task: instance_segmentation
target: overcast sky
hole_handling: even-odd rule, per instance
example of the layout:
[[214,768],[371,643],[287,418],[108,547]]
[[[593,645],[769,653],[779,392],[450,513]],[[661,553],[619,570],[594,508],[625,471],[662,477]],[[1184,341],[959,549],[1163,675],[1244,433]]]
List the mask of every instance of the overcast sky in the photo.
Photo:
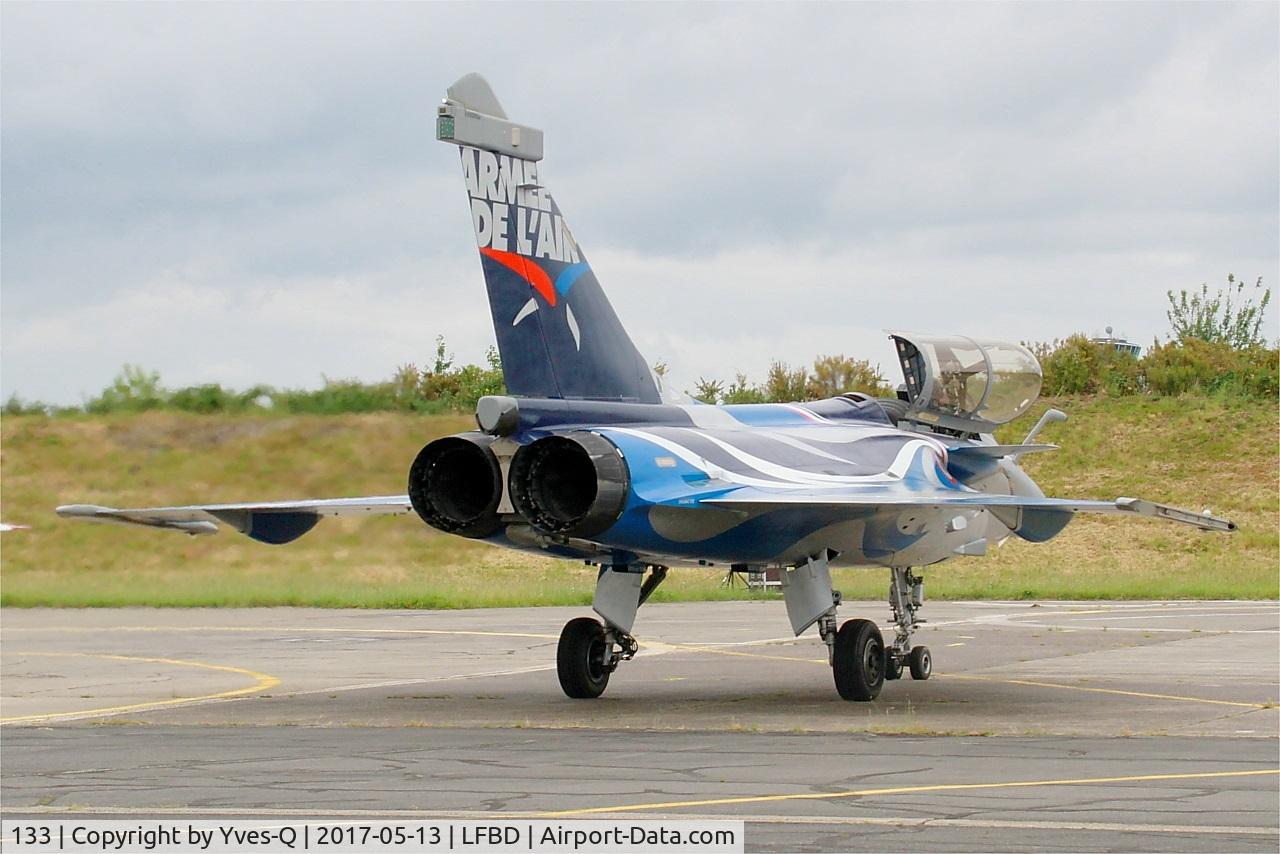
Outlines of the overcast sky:
[[0,5],[1,393],[71,404],[103,388],[127,361],[160,371],[168,387],[208,382],[316,387],[324,377],[388,378],[400,363],[428,363],[440,333],[462,361],[480,361],[493,338],[457,154],[433,138],[434,108],[450,83],[470,70],[487,76],[512,119],[546,130],[542,172],[630,334],[650,361],[665,360],[684,389],[699,376],[762,378],[771,357],[807,364],[817,354],[841,352],[881,363],[896,383],[885,327],[1044,341],[1111,325],[1144,346],[1166,331],[1165,292],[1236,276],[1280,282],[1280,6],[1274,3],[625,5],[25,4]]

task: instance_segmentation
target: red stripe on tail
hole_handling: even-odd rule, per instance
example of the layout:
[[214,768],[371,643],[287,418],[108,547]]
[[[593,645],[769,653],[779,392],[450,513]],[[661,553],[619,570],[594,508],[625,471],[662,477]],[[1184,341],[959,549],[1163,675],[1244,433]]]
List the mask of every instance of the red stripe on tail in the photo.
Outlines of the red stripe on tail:
[[487,247],[481,247],[479,251],[484,255],[511,269],[527,281],[546,301],[551,306],[556,306],[556,292],[552,282],[546,272],[536,264],[524,257],[514,253],[492,249]]

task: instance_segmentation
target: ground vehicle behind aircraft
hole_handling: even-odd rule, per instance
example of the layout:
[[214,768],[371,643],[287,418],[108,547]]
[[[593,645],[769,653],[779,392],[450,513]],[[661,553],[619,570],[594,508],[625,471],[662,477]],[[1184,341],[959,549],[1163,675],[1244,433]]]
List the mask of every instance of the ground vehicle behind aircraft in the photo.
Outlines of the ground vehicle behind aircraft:
[[[600,567],[593,607],[602,620],[581,617],[566,624],[556,654],[560,684],[571,698],[599,697],[619,663],[635,655],[638,645],[631,633],[638,609],[674,566],[724,566],[736,572],[780,566],[787,615],[797,636],[816,624],[828,650],[838,692],[848,700],[871,700],[906,668],[916,679],[928,679],[932,665],[928,648],[912,644],[924,591],[917,569],[960,555],[977,555],[1011,535],[1038,543],[1054,537],[1078,512],[1142,515],[1224,532],[1235,528],[1226,520],[1130,498],[1102,501],[1047,498],[1017,464],[1021,456],[1054,448],[1032,443],[1042,425],[1062,414],[1050,411],[1019,445],[996,444],[991,431],[1027,412],[1040,392],[1040,369],[1031,353],[1014,343],[892,332],[904,384],[900,397],[883,401],[853,394],[804,403],[715,406],[671,403],[626,333],[540,174],[543,132],[509,121],[486,81],[470,74],[451,86],[437,114],[437,138],[458,147],[508,394],[481,399],[476,414],[478,429],[430,442],[409,466],[407,495],[120,510],[89,505],[60,506],[63,516],[175,529],[191,534],[214,533],[221,522],[265,543],[286,543],[308,532],[324,516],[414,512],[437,530],[501,546],[590,562]],[[834,565],[888,567],[895,637],[886,644],[875,622],[857,618],[839,625],[829,569]]]

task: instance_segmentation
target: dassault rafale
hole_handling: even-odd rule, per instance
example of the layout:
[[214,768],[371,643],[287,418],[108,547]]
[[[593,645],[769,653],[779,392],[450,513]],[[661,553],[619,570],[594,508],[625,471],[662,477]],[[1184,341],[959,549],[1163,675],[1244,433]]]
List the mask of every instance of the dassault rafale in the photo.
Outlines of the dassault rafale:
[[[778,569],[789,624],[797,636],[815,626],[827,649],[838,694],[848,700],[873,701],[887,679],[928,679],[933,665],[928,647],[912,643],[924,597],[920,570],[958,555],[979,556],[1012,535],[1038,544],[1056,536],[1078,512],[1162,519],[1216,532],[1236,530],[1228,520],[1135,498],[1096,500],[1049,498],[1018,465],[1021,456],[1055,449],[1033,441],[1043,425],[1066,416],[1051,409],[1018,445],[997,444],[992,431],[1024,414],[1038,398],[1042,370],[1030,351],[1016,344],[958,336],[890,332],[904,380],[895,399],[876,399],[856,392],[818,401],[775,404],[705,405],[663,393],[660,380],[629,338],[541,175],[543,131],[510,121],[485,79],[471,73],[451,86],[436,115],[436,138],[458,148],[508,395],[481,398],[475,414],[477,430],[431,441],[410,464],[406,495],[131,509],[78,505],[58,507],[59,515],[211,535],[223,523],[260,542],[283,545],[304,535],[325,516],[414,513],[436,530],[526,552],[588,562],[599,569],[592,607],[600,619],[582,616],[565,624],[557,648],[558,682],[570,698],[597,698],[616,668],[639,650],[632,633],[638,610],[673,568],[717,566],[736,573]],[[859,618],[839,623],[830,569],[835,566],[888,568],[893,637],[886,641],[875,621]]]

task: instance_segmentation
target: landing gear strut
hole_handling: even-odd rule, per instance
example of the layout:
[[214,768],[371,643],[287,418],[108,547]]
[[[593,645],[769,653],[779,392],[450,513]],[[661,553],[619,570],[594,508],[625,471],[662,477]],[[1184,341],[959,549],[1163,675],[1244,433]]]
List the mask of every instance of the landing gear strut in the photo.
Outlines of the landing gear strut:
[[667,568],[659,566],[650,567],[649,575],[645,577],[643,568],[605,566],[600,569],[593,606],[604,622],[588,617],[575,618],[567,623],[561,633],[557,649],[557,677],[564,693],[571,699],[595,699],[603,693],[611,675],[620,662],[633,658],[638,651],[638,643],[630,633],[638,608],[666,578]]
[[891,570],[892,575],[889,593],[889,602],[896,629],[894,643],[885,650],[885,678],[890,679],[899,679],[905,666],[914,680],[927,680],[931,674],[931,654],[926,646],[912,646],[911,639],[916,627],[926,621],[917,618],[916,613],[923,605],[923,579],[912,574],[910,568],[896,567]]
[[638,644],[631,635],[607,627],[598,620],[588,617],[579,617],[568,622],[561,633],[557,650],[557,675],[562,689],[567,696],[574,699],[593,699],[600,696],[608,685],[610,676],[621,661],[632,659],[638,650]]
[[797,636],[816,623],[820,636],[826,645],[837,691],[845,700],[866,701],[877,699],[885,681],[899,679],[905,667],[914,679],[927,679],[931,673],[931,657],[926,646],[910,646],[913,631],[922,621],[915,615],[923,603],[923,581],[907,568],[893,568],[889,599],[896,629],[893,644],[887,646],[875,621],[854,618],[839,626],[837,615],[842,596],[832,589],[828,563],[829,553],[823,552],[784,572],[782,578],[783,591],[792,628]]
[[877,697],[884,682],[887,658],[881,633],[874,622],[862,619],[849,620],[840,626],[837,617],[837,610],[841,602],[841,595],[832,589],[829,568],[829,553],[823,552],[784,572],[781,580],[789,618],[797,637],[815,623],[826,646],[837,690],[845,700],[868,701]]

